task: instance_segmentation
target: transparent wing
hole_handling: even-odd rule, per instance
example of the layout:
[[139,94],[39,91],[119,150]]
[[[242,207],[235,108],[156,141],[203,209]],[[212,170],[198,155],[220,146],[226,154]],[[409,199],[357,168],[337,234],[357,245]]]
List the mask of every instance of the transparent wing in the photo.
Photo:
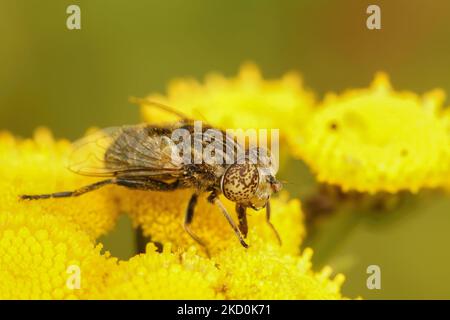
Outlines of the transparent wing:
[[168,137],[161,133],[162,129],[146,125],[114,127],[99,130],[74,143],[74,150],[70,156],[68,168],[72,171],[81,175],[94,176],[131,176],[170,176],[174,177],[179,176],[182,172],[182,163],[173,151],[176,147]]

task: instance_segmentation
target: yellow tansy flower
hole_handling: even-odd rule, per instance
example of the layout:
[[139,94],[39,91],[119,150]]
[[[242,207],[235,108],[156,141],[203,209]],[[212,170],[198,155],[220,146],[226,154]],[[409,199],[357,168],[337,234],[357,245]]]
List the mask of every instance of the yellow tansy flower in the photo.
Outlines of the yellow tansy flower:
[[171,246],[166,246],[161,254],[156,252],[152,245],[147,245],[147,252],[129,260],[121,262],[108,279],[105,290],[99,293],[99,298],[130,299],[339,299],[343,298],[340,291],[344,276],[339,274],[334,279],[330,279],[331,269],[325,268],[317,274],[311,270],[311,260],[312,250],[307,248],[301,256],[285,255],[280,251],[263,243],[260,239],[258,244],[247,250],[234,244],[229,250],[224,250],[211,260],[197,254],[193,247],[185,251],[171,252]]
[[[47,130],[39,130],[33,140],[19,140],[4,132],[0,137],[1,164],[0,179],[3,192],[0,214],[0,295],[10,299],[46,298],[51,299],[81,298],[86,299],[110,298],[207,299],[341,299],[340,288],[343,278],[342,274],[330,280],[330,269],[317,273],[311,270],[311,250],[307,249],[300,253],[300,245],[305,233],[300,201],[289,200],[286,193],[272,200],[272,221],[284,242],[280,248],[275,235],[266,222],[264,212],[249,211],[249,250],[242,247],[221,212],[202,198],[199,202],[191,229],[205,240],[212,254],[209,259],[184,231],[182,225],[183,217],[191,190],[172,192],[144,192],[113,186],[75,198],[34,201],[19,201],[17,196],[24,193],[32,194],[74,189],[88,183],[90,179],[65,171],[64,162],[72,147],[66,140],[54,141]],[[95,246],[93,239],[110,228],[120,210],[126,211],[153,241],[161,242],[165,249],[159,254],[151,244],[146,253],[118,263],[107,254],[101,255],[101,245]],[[71,275],[67,269],[72,266],[80,268],[80,289],[68,287],[68,280]],[[228,210],[236,220],[234,204],[223,199]]]
[[303,139],[299,139],[297,144],[298,154],[311,167],[320,182],[338,185],[345,191],[350,190],[373,193],[379,191],[396,192],[400,190],[408,190],[415,192],[424,187],[436,187],[442,185],[443,174],[449,170],[448,152],[449,136],[439,113],[445,94],[440,90],[434,90],[421,97],[410,92],[397,92],[392,89],[386,73],[378,73],[369,89],[351,90],[341,95],[329,94],[320,108],[306,127]]
[[38,210],[65,218],[69,221],[77,223],[94,238],[104,234],[112,228],[118,215],[118,211],[113,199],[109,195],[107,188],[84,195],[82,200],[75,198],[48,199],[40,201],[19,201],[18,197],[22,194],[31,194],[48,193],[75,189],[93,182],[92,178],[76,175],[67,169],[67,159],[72,150],[70,142],[66,140],[55,141],[50,132],[43,128],[36,131],[33,139],[19,139],[6,132],[0,133],[0,190],[0,213],[7,212],[15,212],[19,210]]
[[234,246],[229,250],[221,251],[216,260],[220,270],[226,274],[224,280],[225,296],[229,299],[339,299],[343,298],[340,292],[341,286],[345,278],[342,274],[338,274],[334,279],[330,279],[331,269],[327,268],[318,273],[311,271],[311,263],[312,249],[306,249],[301,256],[284,255],[278,250],[263,243],[260,238],[257,244],[247,250]]
[[[104,277],[115,264],[114,259],[108,258],[108,254],[104,255],[100,254],[101,245],[95,246],[90,238],[77,225],[57,217],[35,207],[27,208],[15,208],[15,212],[1,211],[0,217],[0,299],[58,299],[87,298],[103,288]],[[79,277],[79,283],[75,277]]]
[[198,256],[192,249],[182,253],[172,253],[170,245],[167,245],[162,253],[158,253],[153,245],[149,243],[146,254],[142,254],[134,257],[127,261],[121,261],[116,269],[111,274],[107,281],[105,289],[99,294],[98,298],[107,299],[211,299],[224,298],[220,293],[222,289],[220,279],[222,275],[219,270],[212,261]]
[[[269,80],[263,78],[260,71],[256,65],[249,63],[242,66],[237,76],[232,78],[227,78],[219,74],[208,74],[203,84],[193,79],[176,79],[169,84],[167,95],[153,94],[147,96],[148,100],[156,101],[176,108],[191,118],[204,121],[215,127],[226,129],[280,129],[280,136],[283,141],[289,142],[297,137],[298,133],[309,118],[315,101],[314,94],[310,91],[304,88],[301,77],[296,73],[292,72],[286,74],[279,79]],[[142,113],[145,121],[152,123],[176,120],[172,116],[147,104],[142,100]]]
[[[135,225],[141,226],[145,235],[151,236],[152,240],[164,243],[171,242],[175,248],[185,249],[197,243],[183,230],[182,225],[187,204],[192,191],[188,190],[183,190],[172,192],[154,192],[120,189],[117,196],[123,211],[129,213]],[[201,197],[197,206],[191,228],[196,234],[206,242],[209,250],[213,253],[226,249],[234,245],[240,246],[235,234],[218,208],[207,202],[206,197]],[[298,200],[287,200],[287,193],[280,198],[272,199],[272,215],[271,220],[280,235],[282,242],[281,250],[286,253],[297,254],[302,240],[305,234],[303,223],[303,216]],[[272,246],[279,246],[275,234],[266,222],[264,210],[258,212],[247,209],[250,241],[254,237],[263,239]],[[222,198],[223,202],[235,221],[238,221],[235,212],[234,203]]]
[[[280,234],[283,244],[279,246],[273,233],[266,223],[264,212],[249,211],[249,230],[248,241],[250,246],[247,250],[241,246],[227,222],[218,210],[204,199],[198,205],[192,228],[199,236],[203,238],[212,254],[212,260],[222,275],[214,278],[213,287],[221,295],[228,299],[341,299],[340,288],[345,277],[339,275],[331,281],[329,277],[331,271],[327,268],[317,274],[311,270],[312,249],[307,249],[300,255],[300,244],[304,235],[303,216],[298,200],[287,200],[287,194],[282,194],[280,198],[272,199],[272,222]],[[175,251],[184,252],[196,244],[182,228],[183,215],[190,194],[187,190],[169,193],[159,192],[139,192],[120,190],[121,207],[130,214],[134,222],[142,227],[146,235],[151,236],[152,240],[164,243],[171,242]],[[130,268],[138,268],[135,264],[144,266],[140,279],[150,272],[141,259],[150,259],[154,261],[154,252],[148,252],[136,260]],[[198,259],[210,267],[211,262],[203,253],[195,259]],[[233,204],[223,200],[235,219]],[[121,281],[116,280],[120,289],[115,289],[122,291],[125,285],[120,285]],[[141,292],[136,297],[142,297],[146,295]],[[210,292],[203,288],[200,292]],[[172,261],[179,261],[172,256]],[[118,274],[120,278],[125,276]]]

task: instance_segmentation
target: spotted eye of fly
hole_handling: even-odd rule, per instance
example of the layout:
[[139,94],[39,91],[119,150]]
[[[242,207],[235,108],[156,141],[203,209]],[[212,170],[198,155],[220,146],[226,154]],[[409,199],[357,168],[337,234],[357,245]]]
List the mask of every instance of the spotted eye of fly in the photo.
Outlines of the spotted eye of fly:
[[252,164],[233,164],[227,169],[222,178],[221,184],[221,188],[226,198],[232,201],[237,202],[243,202],[247,201],[254,196],[257,190],[259,182],[259,173],[256,165]]

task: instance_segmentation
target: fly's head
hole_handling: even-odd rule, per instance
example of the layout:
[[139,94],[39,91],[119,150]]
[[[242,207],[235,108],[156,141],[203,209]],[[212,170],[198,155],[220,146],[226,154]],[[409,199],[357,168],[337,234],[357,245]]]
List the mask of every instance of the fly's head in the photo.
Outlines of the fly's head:
[[231,165],[227,168],[222,177],[221,182],[221,189],[225,197],[230,200],[246,207],[250,207],[256,210],[264,208],[269,200],[272,194],[279,192],[282,188],[282,183],[276,180],[272,157],[266,155],[262,156],[261,150],[249,151],[246,156],[245,160]]

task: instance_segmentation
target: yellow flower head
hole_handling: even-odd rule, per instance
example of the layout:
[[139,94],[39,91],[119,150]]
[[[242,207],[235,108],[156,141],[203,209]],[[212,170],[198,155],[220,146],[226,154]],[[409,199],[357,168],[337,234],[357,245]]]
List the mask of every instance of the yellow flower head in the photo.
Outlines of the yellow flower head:
[[343,298],[340,292],[341,286],[345,278],[342,274],[338,274],[334,279],[330,279],[331,269],[327,267],[317,274],[311,270],[311,263],[312,249],[306,249],[301,256],[284,255],[279,250],[266,246],[261,242],[247,250],[235,246],[229,250],[222,251],[216,259],[220,269],[225,275],[223,288],[225,296],[230,299],[339,299]]
[[[190,293],[190,298],[196,298],[200,295],[205,298],[252,299],[341,299],[340,288],[345,277],[338,275],[334,280],[330,279],[331,270],[327,268],[319,273],[312,272],[310,259],[313,251],[309,248],[300,255],[300,244],[304,236],[303,215],[298,200],[287,200],[287,194],[283,194],[278,198],[272,199],[272,222],[282,238],[282,246],[280,247],[273,232],[265,222],[265,212],[248,211],[249,234],[247,240],[250,247],[246,249],[242,247],[221,212],[203,198],[199,202],[191,229],[203,239],[212,255],[212,259],[207,259],[202,251],[194,257],[198,264],[190,271],[195,273],[185,285],[189,289],[184,293],[189,295],[190,287],[194,287],[198,277],[207,277],[198,273],[199,266],[205,264],[203,269],[214,275],[208,287],[200,286],[197,294]],[[196,245],[198,250],[202,250],[182,228],[183,217],[191,192],[185,190],[170,193],[158,192],[141,192],[121,189],[117,190],[121,208],[129,213],[135,224],[141,226],[145,234],[155,241],[172,244],[171,248],[182,258],[178,259],[165,251],[166,270],[171,270],[173,263],[181,278],[189,278],[184,261],[192,261],[193,255],[183,255]],[[160,288],[166,281],[173,282],[168,273],[164,272],[159,281],[153,281],[151,274],[157,274],[153,266],[162,262],[150,248],[147,253],[120,265],[125,275],[119,272],[110,291],[115,293],[116,298],[129,291],[133,298],[154,297],[153,292],[130,290],[125,289],[131,286],[142,288]],[[172,295],[186,297],[182,291],[176,294],[168,288],[160,291],[156,297],[168,297]],[[121,284],[123,278],[130,278],[129,274],[135,274],[135,270],[141,270],[140,275],[136,277],[136,284]],[[222,199],[233,218],[237,221],[233,204],[227,200]],[[172,288],[177,288],[183,284],[177,284]],[[211,290],[216,294],[211,296]]]
[[[184,214],[192,191],[188,190],[183,190],[172,192],[151,192],[120,189],[117,196],[120,200],[121,209],[130,215],[135,225],[141,226],[145,235],[151,236],[152,240],[164,243],[172,243],[174,247],[185,250],[189,247],[197,244],[183,229]],[[219,209],[207,201],[206,197],[202,197],[197,206],[191,228],[197,235],[205,241],[209,250],[213,253],[235,246],[241,246],[235,234]],[[298,200],[288,200],[285,194],[283,198],[272,199],[272,215],[271,220],[281,237],[283,242],[281,250],[287,253],[297,254],[302,239],[305,233],[303,225],[303,216]],[[278,247],[277,238],[265,220],[265,212],[248,210],[249,242],[251,247],[254,239],[263,239],[268,245]],[[234,203],[222,198],[228,211],[236,222],[238,221],[235,212]]]
[[171,252],[171,248],[168,244],[162,253],[158,253],[153,245],[149,243],[146,254],[142,254],[132,258],[128,261],[121,261],[119,265],[111,274],[106,283],[105,289],[95,298],[110,299],[212,299],[223,298],[219,292],[222,290],[220,280],[221,275],[219,270],[212,261],[198,256],[193,248],[181,254]]
[[280,250],[266,246],[261,242],[247,250],[237,246],[220,252],[216,257],[211,260],[196,254],[196,250],[191,247],[186,251],[171,252],[171,246],[165,246],[162,253],[157,253],[152,245],[147,245],[147,252],[126,261],[120,262],[119,267],[114,270],[106,282],[105,290],[99,293],[99,298],[129,299],[341,299],[340,288],[345,277],[339,274],[334,279],[330,279],[331,271],[328,267],[317,273],[311,271],[311,261],[312,249],[307,249],[300,257],[281,254]]
[[[213,126],[224,129],[280,129],[280,137],[288,142],[295,138],[299,129],[303,127],[310,115],[315,100],[313,93],[304,88],[301,77],[295,73],[288,73],[276,80],[267,80],[263,78],[258,68],[253,64],[248,63],[242,66],[236,78],[226,78],[219,74],[208,74],[203,84],[193,79],[178,79],[171,82],[168,88],[167,95],[154,94],[147,96],[149,100],[160,102],[173,107],[182,112],[191,118],[204,121]],[[154,123],[177,120],[170,115],[143,102],[142,109],[144,120],[150,123]]]
[[376,76],[370,88],[349,91],[339,96],[329,94],[321,107],[307,126],[303,139],[298,140],[299,155],[314,171],[319,181],[339,185],[345,190],[353,190],[372,193],[380,191],[395,192],[402,190],[409,190],[415,192],[422,187],[435,187],[442,184],[443,175],[449,168],[448,153],[449,138],[442,120],[438,115],[445,95],[441,90],[434,90],[421,97],[409,92],[396,92],[391,87],[387,75],[381,73]]
[[[299,248],[304,235],[303,216],[299,200],[288,200],[286,193],[272,200],[272,222],[282,237],[283,245],[279,246],[275,235],[266,222],[264,212],[249,211],[249,250],[242,247],[221,212],[203,198],[199,202],[192,226],[193,231],[205,240],[213,258],[207,257],[183,229],[182,222],[190,192],[186,190],[174,192],[143,192],[113,186],[106,192],[98,190],[76,198],[18,202],[17,194],[58,191],[83,185],[84,178],[65,171],[63,164],[67,154],[72,148],[67,141],[54,141],[47,130],[37,131],[34,140],[20,140],[3,133],[0,139],[3,196],[0,217],[0,298],[15,299],[41,298],[54,299],[78,298],[87,299],[154,299],[300,299],[304,298],[341,299],[340,289],[343,278],[341,274],[331,280],[329,268],[317,273],[312,271],[310,259],[312,252],[309,248],[301,254]],[[163,253],[156,252],[153,245],[148,245],[147,252],[117,264],[117,259],[101,253],[101,245],[95,246],[92,239],[112,224],[119,209],[128,212],[136,225],[140,225],[146,234],[164,245]],[[233,203],[223,199],[228,210],[236,220]],[[79,290],[73,277],[79,274]]]
[[100,255],[101,245],[95,246],[92,241],[77,225],[35,208],[15,208],[15,212],[1,211],[0,217],[0,299],[58,299],[87,298],[103,288],[103,280],[109,269],[115,265],[114,259],[109,259],[107,255]]
[[48,129],[40,129],[35,132],[34,139],[18,139],[5,132],[0,133],[0,190],[0,214],[4,212],[14,212],[22,210],[31,211],[39,209],[43,212],[59,216],[78,224],[94,238],[109,231],[114,225],[118,212],[117,208],[105,189],[84,195],[82,200],[75,198],[48,199],[39,201],[19,201],[19,195],[48,193],[75,189],[95,181],[91,178],[85,177],[70,172],[66,167],[67,158],[72,149],[71,144],[66,140],[55,141]]

